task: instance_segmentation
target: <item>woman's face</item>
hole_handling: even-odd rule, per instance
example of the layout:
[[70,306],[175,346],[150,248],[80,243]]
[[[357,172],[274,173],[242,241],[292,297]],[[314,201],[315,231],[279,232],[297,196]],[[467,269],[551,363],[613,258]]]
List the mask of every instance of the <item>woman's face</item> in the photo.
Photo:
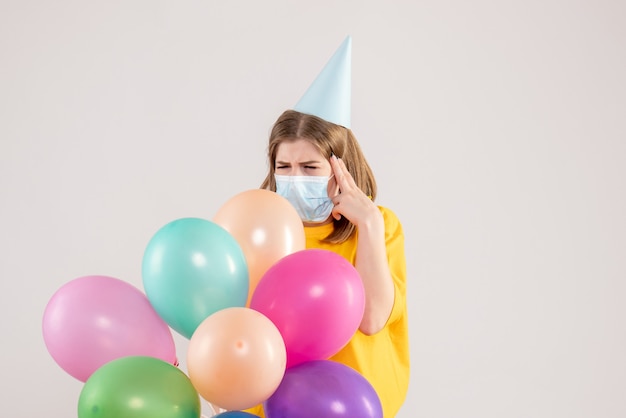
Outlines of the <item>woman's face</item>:
[[331,177],[328,183],[328,196],[332,198],[338,194],[339,190],[334,177],[331,165],[329,160],[324,157],[312,143],[305,139],[300,138],[295,140],[282,142],[277,148],[275,164],[275,173],[279,175],[298,176],[320,176]]

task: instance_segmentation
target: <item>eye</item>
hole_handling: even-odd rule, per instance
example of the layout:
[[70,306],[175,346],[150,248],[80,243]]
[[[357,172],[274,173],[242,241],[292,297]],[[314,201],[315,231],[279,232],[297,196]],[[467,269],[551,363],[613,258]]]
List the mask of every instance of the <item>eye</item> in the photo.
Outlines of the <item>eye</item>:
[[308,169],[313,170],[319,168],[316,166],[305,166],[305,169]]
[[287,168],[290,166],[286,165],[277,165],[276,164],[275,169],[282,169]]

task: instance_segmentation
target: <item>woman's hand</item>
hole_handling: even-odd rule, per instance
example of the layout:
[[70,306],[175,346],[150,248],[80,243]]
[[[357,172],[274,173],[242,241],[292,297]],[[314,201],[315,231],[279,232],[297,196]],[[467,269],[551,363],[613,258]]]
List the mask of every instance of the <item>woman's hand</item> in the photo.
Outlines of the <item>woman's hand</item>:
[[337,187],[335,191],[336,193],[332,198],[334,206],[332,213],[333,217],[338,220],[343,216],[359,228],[365,225],[380,217],[380,212],[370,197],[366,195],[356,184],[352,176],[347,169],[344,162],[340,159],[333,155],[330,159],[331,166]]

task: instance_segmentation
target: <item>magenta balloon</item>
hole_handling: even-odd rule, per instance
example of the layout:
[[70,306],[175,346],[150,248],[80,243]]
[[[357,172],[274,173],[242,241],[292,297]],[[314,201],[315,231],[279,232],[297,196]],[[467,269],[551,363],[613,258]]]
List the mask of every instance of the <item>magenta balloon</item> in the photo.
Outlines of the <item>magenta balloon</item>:
[[264,410],[267,418],[318,418],[322,417],[329,418],[335,417],[382,418],[383,414],[380,400],[372,385],[359,373],[346,365],[328,360],[318,360],[301,364],[287,370],[284,377],[276,391],[264,403]]
[[79,380],[84,382],[102,365],[117,358],[134,355],[139,355],[155,357],[172,364],[176,362],[175,345],[171,331],[163,319],[159,317],[146,296],[139,290],[130,284],[115,278],[104,276],[85,276],[68,282],[56,291],[46,306],[43,317],[43,335],[46,346],[53,359],[68,373]]
[[285,343],[287,354],[287,368],[307,361],[326,359],[333,355],[346,345],[359,327],[364,311],[365,296],[362,280],[356,269],[343,257],[331,251],[319,249],[306,249],[287,255],[274,264],[262,277],[251,298],[250,307],[262,313],[274,322],[281,334]]

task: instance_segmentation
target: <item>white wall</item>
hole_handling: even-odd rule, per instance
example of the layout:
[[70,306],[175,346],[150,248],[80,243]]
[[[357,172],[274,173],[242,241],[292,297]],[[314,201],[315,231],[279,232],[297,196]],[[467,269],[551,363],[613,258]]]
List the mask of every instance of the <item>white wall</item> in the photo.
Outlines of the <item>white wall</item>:
[[[258,186],[265,172],[265,145],[269,128],[280,112],[294,104],[347,34],[353,37],[353,127],[379,179],[380,203],[394,209],[405,224],[411,322],[412,383],[401,418],[626,417],[626,335],[625,330],[626,254],[626,3],[617,1],[493,1],[230,1],[59,1],[1,0],[0,5],[0,275],[3,417],[74,417],[82,384],[64,372],[46,351],[41,332],[42,313],[51,295],[68,280],[91,274],[107,274],[141,287],[140,262],[149,237],[166,222],[188,215],[209,218],[235,193]],[[176,340],[184,357],[185,340]]]

